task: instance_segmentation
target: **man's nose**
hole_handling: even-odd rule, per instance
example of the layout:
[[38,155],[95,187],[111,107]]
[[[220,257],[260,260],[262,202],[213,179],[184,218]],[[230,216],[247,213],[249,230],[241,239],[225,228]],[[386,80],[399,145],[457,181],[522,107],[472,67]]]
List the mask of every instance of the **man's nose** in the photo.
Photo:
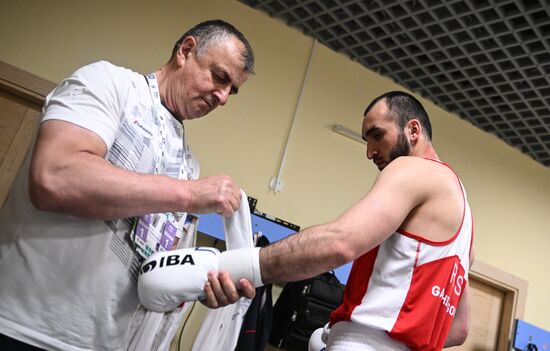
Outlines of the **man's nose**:
[[377,153],[374,148],[369,144],[367,144],[366,155],[369,160],[373,158],[376,154]]
[[215,95],[219,102],[219,105],[223,106],[227,103],[231,90],[231,86],[226,86],[219,89],[215,92]]

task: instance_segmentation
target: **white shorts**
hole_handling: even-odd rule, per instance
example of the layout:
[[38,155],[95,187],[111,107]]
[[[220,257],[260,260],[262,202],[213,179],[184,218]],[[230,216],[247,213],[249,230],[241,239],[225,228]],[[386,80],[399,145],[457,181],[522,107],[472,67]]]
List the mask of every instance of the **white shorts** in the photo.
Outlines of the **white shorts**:
[[407,346],[389,337],[387,332],[383,330],[369,328],[350,322],[337,322],[330,330],[328,337],[326,351],[347,351],[351,350],[364,351],[410,351]]

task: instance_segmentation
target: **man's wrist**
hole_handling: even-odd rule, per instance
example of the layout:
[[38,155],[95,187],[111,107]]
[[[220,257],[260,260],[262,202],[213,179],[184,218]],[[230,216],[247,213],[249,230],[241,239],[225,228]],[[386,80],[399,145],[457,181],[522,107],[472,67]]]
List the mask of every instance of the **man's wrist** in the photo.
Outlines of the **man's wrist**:
[[184,212],[192,212],[191,205],[192,207],[192,185],[190,180],[177,180],[176,197],[176,203],[175,205],[178,210]]
[[242,249],[237,249],[225,251],[220,254],[219,269],[220,272],[229,272],[234,282],[238,285],[238,281],[243,278],[249,280],[256,288],[263,285],[260,268],[259,253],[261,248],[240,248]]

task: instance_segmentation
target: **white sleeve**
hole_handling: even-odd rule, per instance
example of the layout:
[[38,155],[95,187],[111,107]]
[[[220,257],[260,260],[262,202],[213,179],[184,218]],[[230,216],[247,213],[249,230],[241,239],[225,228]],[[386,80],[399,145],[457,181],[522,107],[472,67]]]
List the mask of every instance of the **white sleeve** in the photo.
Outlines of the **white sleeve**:
[[94,132],[102,138],[108,147],[112,146],[122,115],[125,97],[129,85],[128,70],[113,65],[105,61],[100,61],[80,68],[69,77],[65,79],[47,96],[43,110],[42,121],[56,119],[70,122]]

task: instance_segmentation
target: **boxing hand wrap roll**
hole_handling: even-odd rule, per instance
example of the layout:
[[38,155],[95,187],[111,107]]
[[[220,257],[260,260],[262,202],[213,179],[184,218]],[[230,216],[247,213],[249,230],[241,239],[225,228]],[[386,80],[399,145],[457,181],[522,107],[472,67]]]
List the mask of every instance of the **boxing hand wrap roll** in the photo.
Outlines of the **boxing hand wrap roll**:
[[330,332],[330,328],[329,324],[331,323],[326,323],[323,328],[323,332],[321,338],[321,339],[325,345],[328,341],[328,337]]
[[175,309],[184,301],[192,301],[204,298],[204,286],[208,279],[208,271],[218,271],[220,253],[216,248],[202,247],[196,247],[155,253],[145,260],[140,270],[138,280],[138,295],[141,302],[147,309],[157,312],[166,312]]
[[259,287],[263,285],[261,275],[259,254],[260,248],[253,247],[255,248],[242,248],[225,251],[220,254],[219,263],[219,272],[226,272],[230,273],[232,279],[239,289],[240,287],[239,281],[242,277],[248,280],[256,287]]

